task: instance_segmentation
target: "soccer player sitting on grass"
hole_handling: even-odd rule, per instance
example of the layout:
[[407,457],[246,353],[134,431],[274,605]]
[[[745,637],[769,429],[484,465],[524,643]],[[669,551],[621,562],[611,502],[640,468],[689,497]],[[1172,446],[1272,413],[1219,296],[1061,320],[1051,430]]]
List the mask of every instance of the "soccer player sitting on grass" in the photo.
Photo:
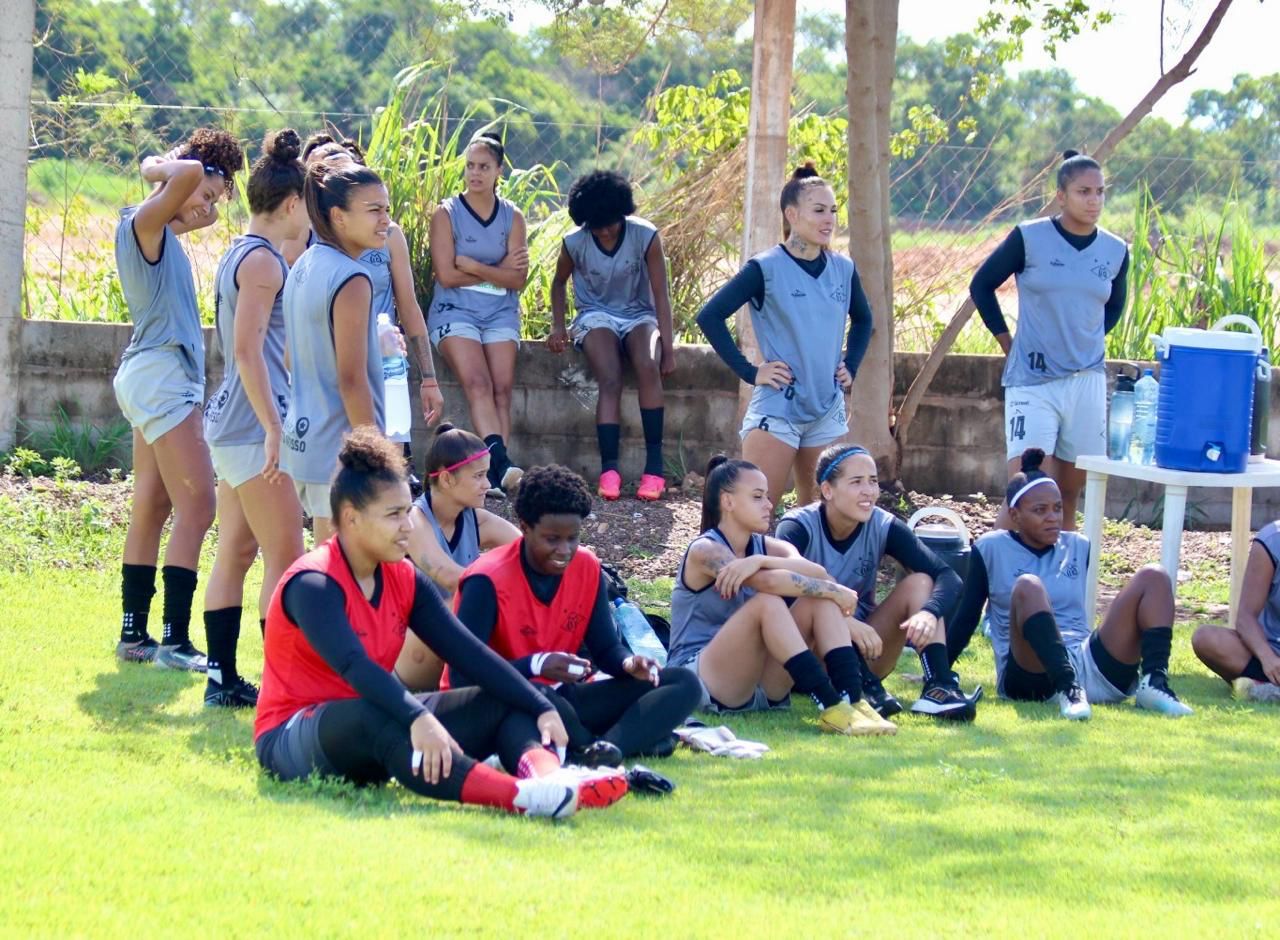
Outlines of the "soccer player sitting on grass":
[[[591,510],[591,496],[583,479],[563,466],[536,467],[524,475],[515,503],[521,538],[482,555],[461,576],[455,606],[461,622],[538,686],[560,711],[569,732],[572,763],[617,765],[625,756],[668,751],[671,731],[682,723],[699,703],[700,686],[689,669],[661,667],[652,659],[631,653],[621,642],[610,612],[606,583],[599,560],[590,550],[579,547],[582,522]],[[450,666],[442,679],[442,689],[470,685],[477,677],[464,666]],[[586,681],[598,669],[611,678]],[[591,659],[577,655],[584,647]]]
[[1198,659],[1236,688],[1237,694],[1258,701],[1280,702],[1280,567],[1276,561],[1280,556],[1280,522],[1272,522],[1258,532],[1251,546],[1243,581],[1234,629],[1202,625],[1193,635],[1192,644]]

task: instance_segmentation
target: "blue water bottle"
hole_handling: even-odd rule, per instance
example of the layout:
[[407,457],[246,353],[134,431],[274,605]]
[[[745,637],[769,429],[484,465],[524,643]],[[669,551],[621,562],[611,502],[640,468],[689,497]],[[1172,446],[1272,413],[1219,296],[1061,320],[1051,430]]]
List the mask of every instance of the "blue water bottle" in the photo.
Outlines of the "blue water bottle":
[[1117,376],[1115,390],[1112,395],[1108,428],[1108,457],[1114,460],[1128,460],[1134,421],[1135,403],[1134,380],[1126,374],[1122,373]]

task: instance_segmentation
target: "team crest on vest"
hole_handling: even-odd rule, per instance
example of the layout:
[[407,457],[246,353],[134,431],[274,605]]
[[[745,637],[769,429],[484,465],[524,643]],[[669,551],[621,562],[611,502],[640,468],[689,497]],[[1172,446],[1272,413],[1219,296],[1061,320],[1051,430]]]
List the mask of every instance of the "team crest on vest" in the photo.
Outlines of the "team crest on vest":
[[566,616],[561,628],[565,632],[571,634],[575,633],[580,627],[582,620],[580,613],[576,611],[570,611]]
[[1068,561],[1062,568],[1062,574],[1069,579],[1076,579],[1079,575],[1079,565],[1074,561]]
[[373,250],[366,255],[363,260],[370,265],[384,266],[389,263],[388,256],[381,251]]
[[301,417],[295,422],[294,433],[300,438],[305,437],[309,429],[310,423],[308,417]]
[[1101,280],[1112,280],[1112,275],[1110,267],[1105,261],[1096,261],[1090,272]]
[[835,303],[842,304],[847,303],[847,285],[842,282],[836,284],[831,293],[831,298]]

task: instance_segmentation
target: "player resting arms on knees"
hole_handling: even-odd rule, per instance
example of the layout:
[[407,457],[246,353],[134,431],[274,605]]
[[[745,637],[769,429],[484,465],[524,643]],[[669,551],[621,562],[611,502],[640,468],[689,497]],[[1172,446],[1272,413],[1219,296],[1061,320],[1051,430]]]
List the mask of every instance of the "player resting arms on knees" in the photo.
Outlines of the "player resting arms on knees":
[[431,338],[462,385],[468,403],[472,426],[490,447],[492,461],[489,473],[492,495],[512,494],[523,472],[508,456],[507,443],[511,434],[511,403],[520,330],[519,293],[526,284],[529,264],[524,216],[514,205],[497,194],[505,150],[494,136],[476,135],[465,150],[465,192],[445,199],[433,216],[430,227],[430,247],[435,284],[428,319]]
[[[657,500],[665,489],[662,446],[664,417],[663,378],[675,371],[673,324],[665,261],[660,234],[650,222],[633,215],[636,209],[631,185],[625,177],[613,171],[595,171],[576,179],[568,193],[568,213],[578,229],[564,237],[551,290],[553,325],[547,346],[554,353],[562,353],[570,341],[584,352],[598,387],[596,419],[602,470],[597,490],[606,501],[619,499],[621,483],[619,463],[623,357],[630,361],[636,375],[646,460],[635,498]],[[572,275],[576,316],[571,329],[566,330],[566,284]]]
[[[858,593],[858,607],[849,622],[856,650],[874,664],[861,663],[864,697],[886,719],[903,710],[897,699],[884,688],[881,680],[894,670],[903,647],[909,643],[919,654],[925,677],[924,691],[911,710],[941,718],[973,720],[980,689],[972,699],[962,693],[948,661],[942,613],[954,607],[963,586],[959,576],[915,536],[903,521],[875,505],[880,493],[875,461],[863,447],[839,443],[824,450],[817,463],[818,502],[788,512],[778,524],[777,537],[795,547],[802,557],[823,567],[834,580]],[[902,564],[908,572],[882,602],[876,602],[876,580],[881,561],[886,555]]]
[[[853,260],[829,249],[837,221],[837,207],[832,189],[809,162],[796,170],[780,196],[785,242],[752,258],[711,300],[698,315],[698,324],[717,353],[743,381],[755,387],[741,430],[744,459],[758,466],[767,476],[770,502],[777,506],[793,469],[799,505],[816,499],[815,466],[820,450],[848,433],[844,395],[850,390],[872,334],[873,318]],[[764,364],[750,364],[731,336],[726,321],[747,303]]]
[[[485,554],[463,572],[455,607],[461,623],[536,683],[559,709],[569,732],[572,762],[616,765],[622,758],[669,748],[671,732],[697,707],[701,692],[696,676],[687,669],[659,666],[655,660],[632,653],[622,644],[611,614],[605,577],[595,554],[579,545],[582,522],[591,510],[591,497],[585,482],[569,469],[556,465],[532,468],[523,479],[514,505],[521,532],[519,540]],[[441,687],[461,686],[474,680],[462,669],[448,668]],[[597,669],[611,678],[585,681]],[[576,655],[585,648],[591,659]]]
[[299,157],[300,139],[292,128],[266,135],[262,156],[253,164],[246,187],[250,216],[248,233],[237,237],[221,260],[215,277],[216,325],[225,361],[224,380],[204,408],[204,429],[217,477],[218,543],[205,597],[204,621],[209,654],[206,706],[253,707],[258,690],[238,674],[236,656],[241,620],[245,577],[261,547],[265,567],[257,606],[263,623],[273,589],[288,566],[303,553],[302,510],[291,480],[280,470],[282,424],[289,397],[289,375],[284,362],[285,331],[282,297],[288,268],[279,246],[310,228],[303,196],[304,169]]
[[367,249],[385,246],[390,221],[388,195],[379,177],[370,169],[349,161],[334,163],[318,161],[309,165],[303,189],[309,217],[318,239],[296,262],[287,279],[283,303],[292,392],[283,427],[282,469],[293,479],[304,511],[312,517],[316,544],[331,535],[329,486],[345,432],[364,425],[384,426],[384,387],[379,342],[371,306],[371,280],[367,268],[357,260]]
[[1280,568],[1276,565],[1280,554],[1280,522],[1271,522],[1258,532],[1251,545],[1239,600],[1235,629],[1202,626],[1193,635],[1192,644],[1197,657],[1214,672],[1233,685],[1241,696],[1258,701],[1280,702]]
[[765,474],[752,464],[718,455],[707,464],[700,533],[685,550],[672,596],[671,664],[686,666],[697,674],[703,687],[702,708],[722,714],[787,707],[791,690],[811,696],[819,707],[819,727],[824,731],[857,736],[896,733],[897,727],[877,714],[863,698],[860,659],[853,647],[848,619],[858,607],[855,591],[832,581],[824,568],[802,558],[790,543],[767,537],[773,510]]
[[1012,700],[1055,702],[1066,719],[1088,719],[1092,702],[1114,703],[1136,694],[1136,705],[1175,718],[1193,713],[1170,689],[1167,672],[1171,646],[1174,603],[1171,581],[1162,567],[1153,564],[1140,569],[1113,600],[1099,628],[1091,630],[1085,614],[1085,591],[1090,545],[1082,534],[1061,530],[1063,502],[1057,482],[1040,470],[1044,452],[1032,447],[1021,458],[1022,470],[1011,478],[1006,495],[1012,529],[989,532],[975,542],[959,610],[947,627],[948,654],[953,665],[975,630],[984,602],[988,605],[999,695]]
[[[567,738],[559,716],[546,698],[457,622],[428,578],[406,559],[411,501],[404,462],[398,448],[371,426],[356,429],[344,440],[331,490],[336,536],[293,563],[272,596],[264,640],[264,674],[254,731],[256,752],[262,767],[283,780],[305,779],[313,775],[335,776],[363,785],[395,780],[418,795],[560,818],[580,808],[609,805],[626,793],[626,780],[618,775],[571,776],[560,772],[559,758],[546,745],[564,746]],[[449,662],[466,669],[479,685],[470,689],[412,695],[390,672],[408,628]],[[512,776],[477,762],[495,751]]]
[[[234,176],[245,160],[237,141],[226,132],[202,127],[164,156],[143,159],[140,175],[154,188],[140,205],[123,208],[115,235],[115,256],[121,288],[133,322],[133,331],[112,384],[117,401],[132,430],[134,484],[130,520],[123,550],[122,581],[122,624],[115,656],[126,662],[153,662],[162,667],[204,672],[208,660],[189,640],[189,625],[201,545],[216,512],[216,486],[201,415],[204,398],[205,350],[191,264],[176,236],[214,224],[217,218],[216,202],[231,195]],[[161,537],[170,514],[173,520],[165,555],[163,633],[159,644],[147,632]]]
[[[432,579],[447,604],[451,602],[464,569],[485,551],[513,542],[521,536],[519,530],[507,520],[483,508],[488,484],[489,450],[477,436],[447,423],[439,424],[426,458],[427,489],[415,500],[411,515],[413,525],[408,544],[409,556],[416,566]],[[444,664],[411,632],[396,664],[396,674],[411,690],[437,689]]]
[[[1057,173],[1057,216],[1021,222],[975,273],[969,292],[982,318],[1007,356],[1002,381],[1005,391],[1006,458],[1010,477],[1018,471],[1021,452],[1032,446],[1046,451],[1046,472],[1056,480],[1063,495],[1063,529],[1075,530],[1076,506],[1086,475],[1074,465],[1077,456],[1106,454],[1106,407],[1105,336],[1120,319],[1126,302],[1129,255],[1124,240],[1097,225],[1104,202],[1105,181],[1100,165],[1090,157],[1067,151]],[[1016,276],[1019,310],[1016,333],[1012,338],[996,297],[997,289],[1011,276]],[[997,524],[1005,528],[1008,508],[1004,507]]]

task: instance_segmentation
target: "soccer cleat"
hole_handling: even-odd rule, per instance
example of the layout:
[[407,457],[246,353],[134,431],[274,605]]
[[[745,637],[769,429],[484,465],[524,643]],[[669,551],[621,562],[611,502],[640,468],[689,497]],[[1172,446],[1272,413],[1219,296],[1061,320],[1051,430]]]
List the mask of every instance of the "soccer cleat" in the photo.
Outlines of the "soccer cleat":
[[963,721],[972,721],[976,716],[976,701],[965,696],[958,687],[940,684],[931,684],[925,687],[921,695],[910,708],[913,713],[930,715],[938,718]]
[[501,482],[501,489],[509,496],[514,494],[522,479],[524,472],[520,467],[512,465],[507,468],[503,474]]
[[848,736],[876,736],[889,734],[888,727],[894,727],[867,708],[861,709],[843,699],[836,704],[820,711],[818,719],[820,731]]
[[623,762],[623,755],[619,748],[611,742],[602,739],[595,741],[583,748],[570,750],[567,759],[567,763],[580,767],[593,769],[603,767],[619,767]]
[[1167,676],[1161,672],[1143,675],[1135,695],[1135,703],[1138,708],[1149,710],[1171,717],[1182,717],[1193,714],[1193,710],[1179,700],[1168,684]]
[[145,636],[142,640],[132,642],[120,641],[117,645],[115,654],[117,659],[123,662],[140,663],[150,663],[155,661],[159,644],[155,639],[149,636]]
[[852,705],[854,711],[880,727],[880,734],[891,736],[896,734],[898,729],[897,725],[883,717],[863,698]]
[[1267,703],[1280,703],[1280,686],[1269,682],[1259,682],[1243,676],[1237,683],[1247,683],[1240,696],[1252,701]]
[[203,673],[207,672],[207,655],[200,651],[188,640],[180,644],[160,645],[155,655],[154,661],[156,666],[163,668]]
[[655,501],[661,498],[665,490],[665,479],[660,476],[646,473],[642,475],[636,494],[637,499],[643,501]]
[[1064,692],[1057,692],[1048,700],[1057,704],[1063,717],[1072,720],[1088,720],[1091,716],[1091,708],[1084,690],[1078,684],[1074,684]]
[[645,794],[661,796],[670,794],[675,788],[675,783],[665,776],[642,765],[636,764],[626,774],[629,792],[637,794]]
[[607,470],[601,474],[598,482],[597,491],[601,498],[611,502],[620,498],[621,476],[617,470]]
[[902,712],[903,707],[899,700],[885,689],[881,680],[872,673],[868,672],[863,675],[863,698],[883,718],[888,719]]
[[204,699],[204,706],[209,707],[238,708],[251,708],[256,707],[259,692],[258,688],[238,675],[235,680],[225,685],[212,679],[207,681]]
[[624,772],[619,769],[594,770],[566,767],[542,779],[558,780],[576,788],[576,804],[578,809],[596,809],[608,807],[624,797],[628,791],[628,784]]
[[562,819],[573,815],[578,810],[578,794],[576,785],[565,781],[548,776],[523,778],[516,781],[517,793],[511,804],[514,809],[524,815]]

